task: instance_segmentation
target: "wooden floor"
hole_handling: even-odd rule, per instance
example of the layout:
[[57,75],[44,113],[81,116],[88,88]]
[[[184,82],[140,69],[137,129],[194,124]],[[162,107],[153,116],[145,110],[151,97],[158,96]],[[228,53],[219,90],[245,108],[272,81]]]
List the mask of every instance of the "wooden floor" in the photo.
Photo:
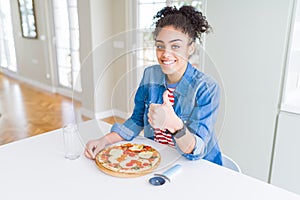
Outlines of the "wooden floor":
[[[74,108],[80,108],[80,103],[76,102],[72,103],[71,99],[60,95],[42,91],[31,86],[20,82],[6,76],[0,73],[0,145],[9,143],[18,140],[43,133],[60,128],[67,123],[75,121],[75,115]],[[102,120],[112,124],[115,122],[123,122],[123,119],[116,117],[110,117]],[[88,120],[88,118],[83,117],[83,120]]]

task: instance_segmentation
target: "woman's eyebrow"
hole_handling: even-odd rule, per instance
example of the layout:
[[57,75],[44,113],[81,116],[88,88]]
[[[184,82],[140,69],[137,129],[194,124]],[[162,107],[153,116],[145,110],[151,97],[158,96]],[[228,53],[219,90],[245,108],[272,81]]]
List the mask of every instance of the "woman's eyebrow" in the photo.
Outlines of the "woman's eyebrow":
[[[179,39],[175,39],[168,42],[169,43],[178,42],[178,41],[182,42],[184,40]],[[163,42],[165,41],[159,40],[155,40],[155,42],[165,43]]]
[[182,40],[180,39],[176,39],[169,41],[169,43],[178,42],[178,41],[182,42]]
[[162,40],[155,40],[155,42],[165,43],[162,41]]

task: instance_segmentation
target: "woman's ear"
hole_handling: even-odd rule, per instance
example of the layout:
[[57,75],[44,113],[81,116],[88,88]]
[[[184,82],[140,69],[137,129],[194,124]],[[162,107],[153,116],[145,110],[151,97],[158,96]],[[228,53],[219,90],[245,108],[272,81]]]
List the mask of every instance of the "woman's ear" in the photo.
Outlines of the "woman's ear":
[[195,51],[195,42],[193,42],[189,45],[188,50],[188,52],[189,56],[193,55]]

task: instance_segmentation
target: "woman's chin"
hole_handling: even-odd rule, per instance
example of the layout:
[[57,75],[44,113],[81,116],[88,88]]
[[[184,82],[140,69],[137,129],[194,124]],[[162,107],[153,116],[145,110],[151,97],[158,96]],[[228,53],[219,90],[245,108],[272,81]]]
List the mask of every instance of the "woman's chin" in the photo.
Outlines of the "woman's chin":
[[169,74],[173,74],[175,72],[174,67],[168,66],[162,66],[161,64],[161,68],[164,74],[168,75]]

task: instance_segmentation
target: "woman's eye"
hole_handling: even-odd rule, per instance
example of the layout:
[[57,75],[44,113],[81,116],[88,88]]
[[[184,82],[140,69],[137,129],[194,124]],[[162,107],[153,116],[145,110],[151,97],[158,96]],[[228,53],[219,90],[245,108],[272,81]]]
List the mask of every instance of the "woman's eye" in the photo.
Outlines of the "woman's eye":
[[164,46],[160,45],[156,45],[156,48],[159,49],[164,49]]
[[172,49],[177,49],[181,47],[178,45],[172,45]]

